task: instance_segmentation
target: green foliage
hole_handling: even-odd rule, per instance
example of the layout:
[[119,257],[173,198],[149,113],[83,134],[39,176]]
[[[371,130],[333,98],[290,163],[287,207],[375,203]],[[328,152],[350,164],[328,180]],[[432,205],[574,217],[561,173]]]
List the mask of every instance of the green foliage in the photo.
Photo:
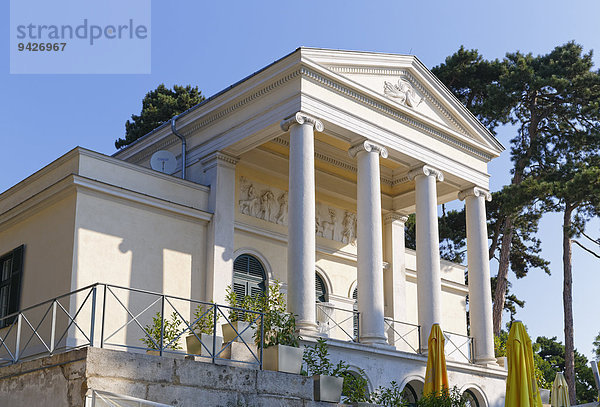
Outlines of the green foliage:
[[142,109],[140,115],[132,115],[130,120],[125,123],[125,138],[120,138],[115,141],[115,147],[118,149],[128,145],[160,126],[162,123],[200,103],[205,99],[197,87],[192,87],[191,85],[183,86],[174,85],[172,89],[167,88],[164,84],[160,84],[156,89],[147,93],[142,102]]
[[318,338],[314,347],[305,347],[303,357],[303,361],[306,369],[303,373],[310,376],[317,375],[322,375],[338,377],[343,377],[345,373],[349,370],[349,365],[341,360],[335,365],[330,361],[328,347],[326,340],[322,338]]
[[[544,388],[550,388],[557,372],[563,372],[565,367],[565,346],[554,337],[550,338],[544,337],[538,337],[534,345],[534,352],[535,362],[549,387]],[[592,370],[586,357],[575,350],[574,354],[576,387],[577,403],[581,404],[595,401],[597,397],[597,392],[595,388],[595,383]]]
[[368,389],[368,382],[362,369],[361,368],[357,374],[349,371],[344,372],[342,376],[344,377],[342,395],[344,399],[342,400],[346,403],[370,402],[370,399]]
[[233,309],[234,308],[251,311],[260,312],[260,299],[256,296],[246,296],[240,299],[230,285],[226,289],[226,295],[225,299],[228,305],[231,307],[228,312],[229,316],[229,321],[233,323],[238,321],[242,321],[250,323],[256,322],[257,314]]
[[[182,322],[175,311],[173,312],[170,319],[164,319],[163,338],[163,346],[167,349],[178,350],[183,348],[176,342],[174,342],[168,346],[167,345],[181,334],[181,329],[179,328]],[[160,312],[157,312],[153,319],[152,323],[145,326],[145,331],[147,335],[140,339],[149,349],[159,350],[161,334],[161,324],[162,320]]]
[[[213,335],[215,326],[214,322],[215,314],[214,315],[215,310],[214,306],[204,305],[202,304],[197,306],[193,314],[194,319],[196,323],[190,327],[197,333],[201,333],[209,335]],[[220,315],[217,314],[217,322],[218,322]]]
[[423,396],[417,403],[417,407],[467,407],[467,402],[468,400],[466,395],[460,393],[457,387],[455,387],[449,391],[447,389],[440,394],[431,393]]
[[504,330],[501,330],[500,335],[495,335],[494,338],[494,343],[495,357],[503,357],[507,356],[507,350],[506,346],[508,341],[508,332]]
[[498,82],[506,70],[505,64],[498,60],[490,61],[484,60],[477,50],[466,50],[462,45],[457,52],[446,58],[444,63],[432,68],[432,71],[452,92],[491,132],[500,124],[507,122],[509,107],[505,95],[498,91]]
[[384,407],[405,407],[410,405],[406,402],[402,392],[398,384],[393,380],[388,387],[379,386],[370,396],[369,402],[377,404]]
[[[268,294],[262,294],[254,298],[255,310],[263,313],[264,329],[264,348],[277,345],[282,345],[295,347],[299,347],[299,343],[300,337],[296,329],[295,316],[287,312],[287,308],[284,294],[280,290],[280,283],[276,281],[269,286]],[[255,341],[259,345],[261,332],[260,327],[255,331]]]
[[595,338],[593,342],[593,352],[596,358],[599,359],[600,359],[600,332]]

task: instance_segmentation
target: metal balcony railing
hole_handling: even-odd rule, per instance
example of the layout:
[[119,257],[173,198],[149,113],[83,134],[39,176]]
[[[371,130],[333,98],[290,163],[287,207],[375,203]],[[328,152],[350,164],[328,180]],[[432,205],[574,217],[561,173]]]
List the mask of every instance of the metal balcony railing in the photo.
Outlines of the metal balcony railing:
[[[0,355],[0,366],[16,363],[24,360],[88,346],[116,349],[120,348],[135,352],[153,351],[159,355],[167,354],[192,355],[185,350],[185,344],[190,338],[198,341],[201,351],[193,356],[211,360],[214,364],[217,360],[230,361],[262,367],[263,333],[263,314],[259,312],[199,301],[142,290],[107,284],[97,283],[24,309],[0,319]],[[221,347],[218,341],[222,325],[230,328],[231,336]],[[243,320],[246,324],[236,324],[236,320]]]
[[327,337],[344,341],[359,342],[360,322],[360,313],[355,310],[349,310],[335,307],[330,303],[316,302],[317,325],[319,334]]
[[473,359],[473,338],[466,335],[459,334],[448,332],[444,332],[445,342],[445,355],[447,360],[449,360],[466,363],[472,363]]
[[393,320],[389,318],[385,318],[386,333],[387,333],[389,345],[393,346],[398,350],[406,351],[407,352],[420,353],[421,346],[420,331],[420,327],[419,325]]

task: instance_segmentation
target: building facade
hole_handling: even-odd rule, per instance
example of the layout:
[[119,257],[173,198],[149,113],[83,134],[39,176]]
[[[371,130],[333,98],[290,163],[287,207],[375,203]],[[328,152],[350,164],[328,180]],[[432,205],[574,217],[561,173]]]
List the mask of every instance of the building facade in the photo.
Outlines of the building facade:
[[[365,370],[371,389],[395,381],[418,397],[425,373],[427,340],[432,324],[439,323],[447,334],[446,347],[450,383],[472,396],[474,405],[503,406],[505,370],[497,365],[494,355],[485,202],[490,199],[487,163],[501,153],[503,147],[415,56],[301,48],[201,103],[110,157],[78,147],[0,195],[0,263],[4,268],[0,289],[1,316],[98,282],[224,304],[228,286],[240,294],[251,294],[279,281],[304,339],[328,336],[333,356]],[[464,200],[467,218],[468,268],[439,259],[438,204]],[[176,169],[168,174],[151,169],[151,156],[162,149],[177,155]],[[404,223],[410,213],[416,213],[416,252],[405,248]],[[64,341],[76,346],[82,334],[71,328]],[[124,329],[117,334],[126,345],[140,342]],[[64,306],[75,311],[85,300],[82,294]],[[128,323],[117,317],[106,322],[106,330]]]

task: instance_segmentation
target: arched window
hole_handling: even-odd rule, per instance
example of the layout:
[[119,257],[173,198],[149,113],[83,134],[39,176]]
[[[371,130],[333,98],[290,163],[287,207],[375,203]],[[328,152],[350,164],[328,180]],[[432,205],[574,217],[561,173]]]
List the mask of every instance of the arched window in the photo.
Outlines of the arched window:
[[316,301],[319,302],[327,302],[328,298],[327,288],[321,276],[317,273],[315,273],[315,287]]
[[243,298],[247,295],[257,295],[266,291],[266,275],[264,267],[256,257],[248,254],[242,254],[236,258],[234,262],[233,289],[239,299]]
[[480,405],[478,399],[474,393],[470,390],[467,389],[464,393],[466,397],[467,401],[466,405],[468,406],[466,407],[480,407]]
[[[354,312],[353,319],[353,325],[354,341],[358,342],[359,334],[359,314],[355,313]],[[358,312],[358,305],[357,301],[358,297],[358,290],[356,287],[353,292],[352,297],[354,300],[353,310]]]
[[403,399],[408,403],[408,406],[416,406],[418,398],[417,393],[413,387],[410,383],[407,383],[404,388],[402,392]]

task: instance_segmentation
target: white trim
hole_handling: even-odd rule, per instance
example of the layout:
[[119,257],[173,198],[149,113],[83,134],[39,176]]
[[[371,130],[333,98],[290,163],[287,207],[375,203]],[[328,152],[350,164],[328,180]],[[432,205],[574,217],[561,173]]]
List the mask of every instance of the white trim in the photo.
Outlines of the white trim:
[[247,254],[257,258],[261,263],[265,271],[267,283],[269,285],[275,282],[275,278],[273,274],[272,268],[266,257],[265,257],[259,252],[252,248],[244,247],[238,249],[234,251],[232,258],[234,262],[240,255]]
[[459,391],[462,395],[467,389],[474,393],[478,400],[480,407],[489,407],[489,401],[486,394],[483,390],[478,384],[470,382],[462,386]]
[[325,283],[327,292],[326,291],[326,296],[328,303],[331,298],[331,297],[333,293],[333,286],[331,280],[323,268],[317,265],[315,265],[315,273],[319,275],[323,281]]

